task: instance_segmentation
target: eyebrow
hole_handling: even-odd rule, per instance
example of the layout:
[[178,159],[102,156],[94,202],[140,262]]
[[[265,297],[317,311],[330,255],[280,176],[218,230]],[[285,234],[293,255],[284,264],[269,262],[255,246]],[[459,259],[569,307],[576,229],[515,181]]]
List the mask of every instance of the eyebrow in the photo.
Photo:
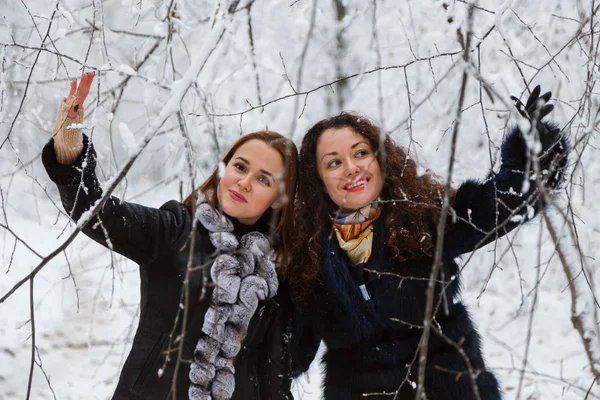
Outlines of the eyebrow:
[[[262,169],[259,170],[259,171],[264,174],[269,176],[274,182],[275,180],[273,174],[266,170]],[[239,156],[235,158],[241,160],[245,163],[249,165],[251,165],[251,163],[246,159],[243,157]]]
[[[350,149],[354,149],[355,148],[361,144],[366,144],[369,146],[371,145],[365,141],[359,141],[350,147]],[[333,151],[322,156],[321,161],[327,156],[331,156],[338,155],[338,152]]]

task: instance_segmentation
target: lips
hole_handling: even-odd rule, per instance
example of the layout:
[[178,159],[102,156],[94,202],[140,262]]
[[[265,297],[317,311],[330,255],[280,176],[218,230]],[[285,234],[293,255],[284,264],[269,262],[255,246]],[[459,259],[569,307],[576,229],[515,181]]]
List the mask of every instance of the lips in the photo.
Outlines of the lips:
[[234,190],[229,190],[229,194],[231,198],[235,201],[240,202],[247,202],[246,198],[241,194],[238,192]]
[[356,178],[351,181],[347,182],[343,187],[343,189],[349,192],[356,192],[364,190],[368,184],[370,180],[370,177],[366,177],[362,176],[357,178]]

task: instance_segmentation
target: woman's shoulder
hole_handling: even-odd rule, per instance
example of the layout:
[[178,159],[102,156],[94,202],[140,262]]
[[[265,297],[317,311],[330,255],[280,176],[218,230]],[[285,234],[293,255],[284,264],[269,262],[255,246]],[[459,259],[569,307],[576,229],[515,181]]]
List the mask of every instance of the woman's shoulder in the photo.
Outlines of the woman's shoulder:
[[162,215],[166,214],[170,215],[168,222],[163,228],[174,232],[179,231],[179,239],[170,247],[179,251],[191,243],[190,236],[193,230],[197,240],[200,239],[195,245],[200,252],[209,254],[213,252],[215,247],[211,245],[208,235],[209,231],[200,223],[194,224],[194,220],[197,218],[190,208],[180,201],[174,200],[170,200],[162,204],[158,209]]
[[158,208],[161,210],[167,211],[171,211],[175,213],[181,214],[181,216],[187,218],[192,219],[192,213],[190,209],[182,203],[176,200],[168,200]]

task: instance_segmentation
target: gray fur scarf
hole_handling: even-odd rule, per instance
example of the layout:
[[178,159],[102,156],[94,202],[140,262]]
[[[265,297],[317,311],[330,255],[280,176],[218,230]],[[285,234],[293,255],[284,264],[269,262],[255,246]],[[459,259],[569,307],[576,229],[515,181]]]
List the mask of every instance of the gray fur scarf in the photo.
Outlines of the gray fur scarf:
[[204,202],[199,204],[197,211],[197,219],[209,232],[210,240],[217,250],[218,255],[211,266],[210,275],[215,286],[212,294],[210,307],[205,316],[202,329],[203,335],[198,339],[190,372],[191,385],[188,392],[189,400],[227,400],[232,397],[235,387],[233,360],[240,350],[250,320],[257,308],[259,302],[274,297],[278,288],[278,282],[274,260],[274,252],[267,238],[261,232],[251,232],[239,238],[233,233],[234,228],[231,221],[213,209],[209,204]]

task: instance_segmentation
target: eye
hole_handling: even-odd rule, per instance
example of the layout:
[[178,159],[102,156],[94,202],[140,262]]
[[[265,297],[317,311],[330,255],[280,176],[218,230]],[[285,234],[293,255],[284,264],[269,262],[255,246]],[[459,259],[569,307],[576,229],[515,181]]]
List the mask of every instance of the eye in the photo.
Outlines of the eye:
[[239,163],[235,163],[234,162],[233,167],[236,169],[242,172],[245,171],[245,166],[243,164]]
[[366,149],[360,149],[355,153],[356,157],[357,157],[361,158],[366,156],[369,155],[370,152]]
[[266,176],[262,175],[258,177],[259,182],[267,186],[271,186],[270,180],[266,177]]
[[327,164],[327,168],[334,168],[340,165],[340,161],[337,159],[333,159]]

